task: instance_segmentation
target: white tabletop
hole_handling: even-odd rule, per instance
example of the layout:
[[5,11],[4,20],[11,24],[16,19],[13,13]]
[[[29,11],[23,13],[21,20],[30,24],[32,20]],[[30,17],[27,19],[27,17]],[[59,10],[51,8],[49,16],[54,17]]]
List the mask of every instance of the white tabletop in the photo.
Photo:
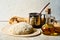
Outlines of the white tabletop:
[[[0,38],[0,40],[60,40],[60,36],[51,36],[43,35],[43,34],[33,37],[18,37],[6,35],[0,32]],[[1,31],[2,28],[5,27],[6,24],[7,26],[8,22],[0,22],[0,31]]]

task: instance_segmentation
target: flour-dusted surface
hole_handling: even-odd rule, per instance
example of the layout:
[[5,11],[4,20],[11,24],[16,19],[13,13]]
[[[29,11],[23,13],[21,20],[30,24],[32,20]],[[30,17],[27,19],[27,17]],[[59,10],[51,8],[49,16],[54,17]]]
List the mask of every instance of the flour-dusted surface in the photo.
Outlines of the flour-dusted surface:
[[[6,35],[1,32],[0,33],[0,40],[60,40],[60,36],[47,36],[42,34],[38,36],[32,37],[18,37]],[[5,27],[6,24],[7,26],[8,22],[0,22],[0,32],[2,28]]]

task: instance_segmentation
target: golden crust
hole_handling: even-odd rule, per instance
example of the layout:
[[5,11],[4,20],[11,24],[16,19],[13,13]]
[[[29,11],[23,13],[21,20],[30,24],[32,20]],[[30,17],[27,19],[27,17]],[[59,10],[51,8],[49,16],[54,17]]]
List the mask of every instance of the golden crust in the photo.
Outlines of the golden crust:
[[54,27],[56,32],[60,33],[60,23],[54,23]]
[[28,22],[28,18],[24,18],[16,16],[12,17],[9,21],[10,25],[11,24],[22,22]]

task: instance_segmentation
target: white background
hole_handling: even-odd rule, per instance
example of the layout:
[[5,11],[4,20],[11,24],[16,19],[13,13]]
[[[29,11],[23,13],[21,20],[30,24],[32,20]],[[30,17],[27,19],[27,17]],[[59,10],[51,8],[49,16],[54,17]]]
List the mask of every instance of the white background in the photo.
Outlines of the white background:
[[52,11],[52,15],[56,17],[57,20],[60,20],[60,0],[50,0],[51,4]]
[[[13,16],[28,17],[28,14],[32,12],[38,12],[39,13],[42,8],[50,1],[48,0],[0,0],[0,20],[8,20]],[[59,6],[60,0],[50,0],[51,4],[50,6],[51,6],[52,11],[52,15],[56,17],[57,20],[60,20],[60,16],[59,18],[60,14],[60,4]],[[44,12],[43,11],[43,13],[44,13]]]
[[48,0],[0,0],[0,20],[8,20],[13,16],[28,17],[28,14],[32,12],[38,12],[39,13],[42,8],[50,1]]

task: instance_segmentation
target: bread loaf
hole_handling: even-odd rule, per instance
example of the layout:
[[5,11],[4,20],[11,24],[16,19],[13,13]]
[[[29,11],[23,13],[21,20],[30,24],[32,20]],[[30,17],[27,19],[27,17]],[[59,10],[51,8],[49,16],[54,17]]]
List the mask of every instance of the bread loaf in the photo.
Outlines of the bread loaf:
[[28,22],[28,18],[24,18],[16,16],[12,17],[9,21],[10,24],[13,24],[21,22]]

